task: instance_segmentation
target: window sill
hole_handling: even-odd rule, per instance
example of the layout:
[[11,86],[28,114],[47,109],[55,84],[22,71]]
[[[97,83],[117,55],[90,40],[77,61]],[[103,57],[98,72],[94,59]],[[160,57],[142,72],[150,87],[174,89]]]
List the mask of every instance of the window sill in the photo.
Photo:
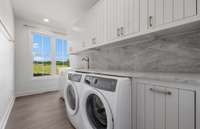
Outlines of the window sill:
[[45,76],[37,77],[33,77],[32,80],[47,80],[58,79],[59,77],[59,75],[52,75],[50,76]]

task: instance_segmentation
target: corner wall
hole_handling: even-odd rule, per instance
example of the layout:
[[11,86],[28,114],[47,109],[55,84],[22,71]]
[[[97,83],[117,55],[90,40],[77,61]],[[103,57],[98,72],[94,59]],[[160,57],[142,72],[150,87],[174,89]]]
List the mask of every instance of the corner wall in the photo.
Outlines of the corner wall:
[[16,39],[15,58],[16,58],[15,63],[15,71],[16,81],[15,79],[16,87],[16,96],[23,96],[28,95],[37,94],[45,92],[58,90],[58,80],[59,80],[58,76],[46,77],[45,79],[44,77],[40,78],[34,78],[32,72],[32,47],[30,41],[31,41],[29,33],[29,28],[25,27],[24,25],[26,24],[31,25],[35,25],[35,24],[19,19],[16,18]]
[[[15,98],[14,89],[14,50],[15,46],[13,42],[8,41],[8,35],[3,27],[4,26],[0,24],[0,129],[5,129],[6,124],[11,111],[14,103]],[[3,23],[7,30],[13,38],[14,36],[14,20],[12,7],[10,1],[11,0],[0,0],[0,19]]]

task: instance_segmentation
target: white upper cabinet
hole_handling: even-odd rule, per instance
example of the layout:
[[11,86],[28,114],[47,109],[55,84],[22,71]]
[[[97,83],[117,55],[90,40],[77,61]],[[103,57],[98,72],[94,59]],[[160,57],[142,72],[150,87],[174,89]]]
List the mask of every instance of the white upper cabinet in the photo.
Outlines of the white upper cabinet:
[[97,4],[96,9],[97,7],[96,14],[96,37],[93,39],[96,44],[101,44],[105,42],[106,40],[106,2],[107,1],[103,0],[98,3]]
[[104,0],[100,1],[90,10],[93,12],[92,17],[93,20],[91,20],[92,22],[93,33],[92,34],[91,41],[92,45],[97,45],[102,43],[105,42],[106,35],[105,31],[106,27],[106,5]]
[[148,5],[147,6],[148,24],[148,28],[153,28],[158,27],[162,25],[168,24],[179,20],[182,20],[189,17],[196,16],[197,14],[197,0],[147,0]]
[[139,0],[107,0],[106,4],[107,4],[106,8],[107,12],[107,29],[106,27],[108,34],[107,39],[108,41],[112,40],[119,39],[122,37],[139,32]]
[[138,33],[140,30],[140,22],[139,24],[140,20],[139,21],[140,17],[140,11],[139,11],[140,9],[139,4],[140,6],[140,1],[138,0],[127,0],[126,4],[128,8],[128,10],[129,11],[125,12],[126,19],[125,17],[126,24],[125,31],[126,29],[125,34],[128,35],[126,34],[131,34]]
[[187,23],[195,21],[200,20],[200,0],[100,0],[91,8],[90,8],[84,17],[80,19],[81,26],[83,29],[80,40],[82,50],[94,47],[112,42],[123,40],[127,38],[133,38],[136,36],[144,35],[153,32],[173,27]]
[[84,25],[85,31],[83,31],[85,38],[84,37],[85,48],[90,48],[97,45],[102,43],[105,42],[106,38],[106,18],[106,10],[105,5],[106,5],[104,0],[102,1],[100,1],[90,9],[85,17],[84,22],[85,23]]
[[125,36],[139,32],[139,0],[118,0],[118,16],[117,14],[118,18],[117,29],[119,29],[119,36]]
[[96,14],[96,10],[94,9],[97,9],[93,7],[88,13],[86,21],[87,23],[86,22],[86,27],[87,31],[85,32],[87,36],[86,39],[86,47],[89,47],[93,45],[94,44],[96,43],[92,42],[92,39],[96,37],[96,18],[97,18]]
[[76,23],[72,29],[72,32],[70,34],[70,38],[71,42],[70,47],[70,53],[75,53],[84,49],[88,46],[89,42],[88,43],[89,39],[88,41],[89,37],[89,33],[88,20],[89,20],[88,15],[85,15],[85,16],[80,19],[82,20],[80,20]]
[[117,0],[105,0],[106,2],[106,9],[107,13],[106,18],[106,24],[107,28],[106,29],[107,34],[106,38],[108,42],[109,41],[114,40],[117,36],[116,26],[117,16]]

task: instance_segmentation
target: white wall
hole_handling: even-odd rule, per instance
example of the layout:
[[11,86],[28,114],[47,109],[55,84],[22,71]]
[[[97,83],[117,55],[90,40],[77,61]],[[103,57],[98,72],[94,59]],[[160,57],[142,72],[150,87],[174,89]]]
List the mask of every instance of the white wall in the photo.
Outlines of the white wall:
[[16,18],[16,26],[15,31],[16,29],[16,40],[15,59],[16,57],[15,66],[15,74],[16,78],[15,82],[16,86],[16,96],[22,96],[27,95],[36,94],[44,92],[58,90],[58,84],[59,80],[58,76],[37,78],[33,78],[32,67],[32,46],[30,42],[30,28],[24,26],[25,24],[37,26],[42,27],[40,28],[51,29],[40,25],[37,25],[28,21]]
[[9,42],[1,32],[0,37],[0,72],[1,70],[0,75],[0,128],[2,127],[6,120],[7,114],[10,105],[11,106],[12,106],[11,104],[13,100],[14,96],[14,76],[13,70],[14,72],[14,65],[13,67],[14,61],[14,47],[13,43]]
[[14,39],[14,23],[13,10],[11,6],[11,4],[10,0],[0,0],[0,19],[3,21],[7,28],[10,33],[13,37]]
[[[0,75],[0,129],[4,129],[5,126],[9,115],[13,105],[14,101],[14,47],[15,47],[13,42],[8,41],[8,37],[6,32],[3,28],[1,24],[0,25],[0,72],[1,70]],[[0,0],[0,18],[3,22],[13,39],[14,35],[14,30],[13,17],[12,8],[9,0]]]

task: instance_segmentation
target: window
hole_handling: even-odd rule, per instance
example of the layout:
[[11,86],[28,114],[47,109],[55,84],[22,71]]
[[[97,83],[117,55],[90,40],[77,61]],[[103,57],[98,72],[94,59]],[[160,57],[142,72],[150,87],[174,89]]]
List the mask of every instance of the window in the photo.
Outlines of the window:
[[[33,75],[34,77],[45,76],[49,76],[54,74],[58,74],[60,69],[69,67],[69,60],[68,45],[67,40],[61,39],[59,39],[38,33],[33,33],[32,37],[32,41],[33,47],[32,46],[33,64]],[[57,53],[54,53],[55,52]]]
[[45,35],[38,34],[34,34],[33,37],[33,51],[32,49],[33,57],[33,75],[36,76],[44,76],[51,75],[51,68],[52,64],[51,59],[51,44],[50,37]]
[[58,39],[56,39],[56,73],[59,73],[59,71],[61,68],[65,68],[69,67],[69,58],[68,49],[68,45],[66,40]]

